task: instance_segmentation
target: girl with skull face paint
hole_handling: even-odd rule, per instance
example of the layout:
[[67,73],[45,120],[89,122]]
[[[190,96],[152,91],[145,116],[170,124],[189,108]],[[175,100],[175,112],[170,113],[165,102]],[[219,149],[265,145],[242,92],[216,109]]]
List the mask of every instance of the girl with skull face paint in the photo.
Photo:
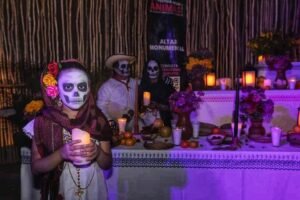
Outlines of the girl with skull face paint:
[[158,109],[159,111],[160,116],[164,122],[165,125],[170,126],[171,126],[172,113],[171,113],[168,100],[169,97],[175,90],[173,86],[164,82],[162,75],[162,70],[160,64],[154,59],[149,59],[146,63],[143,69],[143,73],[141,81],[139,88],[139,101],[142,102],[144,90],[150,92],[151,96],[151,102],[149,107],[152,107]]
[[[90,91],[90,80],[87,72],[81,64],[73,60],[70,60],[59,64],[54,62],[49,64],[47,69],[42,73],[41,80],[42,92],[46,106],[41,115],[37,116],[34,121],[32,148],[32,173],[42,175],[41,184],[41,199],[107,199],[107,192],[105,180],[102,169],[107,169],[111,167],[112,161],[110,143],[112,132],[104,115],[96,108],[93,97]],[[75,127],[90,133],[91,139],[90,144],[84,145],[79,145],[80,140],[71,140],[71,132]],[[82,168],[71,164],[77,160],[79,155],[92,163]]]

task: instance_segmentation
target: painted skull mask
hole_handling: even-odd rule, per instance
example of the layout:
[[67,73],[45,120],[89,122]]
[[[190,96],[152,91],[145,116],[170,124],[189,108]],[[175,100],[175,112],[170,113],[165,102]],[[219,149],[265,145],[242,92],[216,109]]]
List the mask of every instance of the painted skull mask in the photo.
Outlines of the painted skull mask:
[[118,60],[118,65],[114,67],[114,71],[118,74],[120,75],[128,78],[130,75],[131,70],[131,66],[127,60],[120,60],[119,62]]
[[64,105],[70,108],[70,109],[77,110],[81,108],[85,103],[86,102],[89,91],[90,91],[88,78],[86,74],[82,71],[77,69],[72,69],[68,70],[62,71],[59,77],[58,81],[59,95]]
[[157,79],[159,75],[159,67],[157,62],[153,60],[152,60],[148,62],[147,69],[148,75],[150,79]]

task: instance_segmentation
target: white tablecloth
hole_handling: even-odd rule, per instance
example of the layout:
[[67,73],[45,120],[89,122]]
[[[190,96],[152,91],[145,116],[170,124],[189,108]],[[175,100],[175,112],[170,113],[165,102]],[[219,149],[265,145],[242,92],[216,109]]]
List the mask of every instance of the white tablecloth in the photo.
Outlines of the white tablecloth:
[[[192,118],[196,118],[197,120],[202,122],[211,123],[219,126],[226,123],[231,123],[234,105],[235,95],[235,91],[231,90],[223,91],[205,91],[203,98],[202,96],[203,101],[200,105],[200,107],[197,111],[196,114],[192,113]],[[298,107],[300,106],[300,90],[266,90],[265,93],[267,97],[273,100],[274,104],[274,109],[273,118],[270,123],[265,123],[266,131],[269,132],[270,126],[275,125],[281,127],[285,131],[291,130],[296,123],[298,111]]]
[[250,142],[237,151],[221,151],[211,150],[215,147],[209,145],[204,136],[200,142],[204,146],[196,149],[183,149],[178,147],[168,150],[147,150],[143,149],[141,144],[136,145],[134,148],[120,147],[113,149],[114,166],[112,170],[107,172],[109,194],[111,199],[133,199],[165,200],[169,199],[176,200],[254,200],[295,200],[300,199],[300,161],[299,148],[291,146],[284,141],[282,147],[272,147],[271,144],[265,144]]

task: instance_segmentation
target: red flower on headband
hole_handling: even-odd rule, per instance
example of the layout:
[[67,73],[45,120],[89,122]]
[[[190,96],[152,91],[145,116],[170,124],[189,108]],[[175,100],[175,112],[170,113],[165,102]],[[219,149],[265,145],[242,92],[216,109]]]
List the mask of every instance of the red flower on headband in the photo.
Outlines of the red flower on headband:
[[55,78],[57,76],[59,69],[58,63],[57,63],[54,61],[48,64],[48,72],[54,76]]

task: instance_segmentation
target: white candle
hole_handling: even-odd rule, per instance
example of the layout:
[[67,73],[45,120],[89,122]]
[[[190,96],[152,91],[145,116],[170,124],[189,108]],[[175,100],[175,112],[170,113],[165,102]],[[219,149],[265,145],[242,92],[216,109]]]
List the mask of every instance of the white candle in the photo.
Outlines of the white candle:
[[216,81],[215,73],[208,73],[206,76],[206,80],[207,78],[206,82],[206,86],[211,87],[215,86],[215,79]]
[[265,79],[264,82],[264,88],[266,89],[270,89],[271,87],[271,80],[269,79]]
[[226,90],[226,84],[227,86],[226,81],[226,79],[225,78],[221,78],[219,79],[220,85],[221,90]]
[[294,88],[295,90],[296,80],[293,76],[293,78],[289,78],[288,81],[289,85],[289,89],[293,90]]
[[248,72],[249,71],[245,72],[245,77],[243,78],[245,78],[244,82],[245,80],[245,84],[246,86],[250,86],[254,87],[255,85],[255,72],[250,71]]
[[281,128],[274,126],[276,127],[272,127],[271,130],[272,142],[273,146],[277,146],[276,147],[280,146],[281,136],[282,131]]
[[173,139],[174,145],[180,145],[181,141],[182,133],[182,129],[177,127],[174,129],[173,130]]
[[265,64],[265,57],[263,55],[259,55],[258,58],[258,63],[261,64]]
[[151,97],[151,93],[149,92],[144,92],[143,95],[143,103],[146,107],[147,106],[150,104]]
[[[75,145],[82,145],[89,144],[91,142],[90,138],[90,134],[87,132],[83,130],[77,128],[73,128],[75,129],[72,129],[72,140],[81,140],[81,142]],[[76,162],[73,162],[73,164],[78,166],[82,165],[86,165],[90,163],[90,161],[87,161],[86,158],[79,156],[76,158],[80,161]]]
[[122,132],[125,132],[125,130],[127,119],[125,118],[118,118],[118,122],[119,130],[120,134]]

